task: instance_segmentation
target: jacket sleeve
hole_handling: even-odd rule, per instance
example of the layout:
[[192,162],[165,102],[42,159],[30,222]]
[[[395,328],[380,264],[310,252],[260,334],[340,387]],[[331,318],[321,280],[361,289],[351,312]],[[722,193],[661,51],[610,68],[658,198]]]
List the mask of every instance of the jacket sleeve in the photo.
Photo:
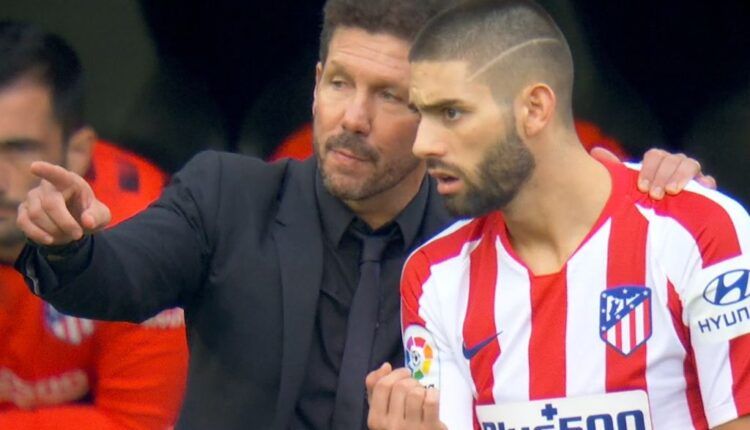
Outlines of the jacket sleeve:
[[216,215],[221,197],[220,190],[221,165],[217,152],[205,152],[197,156],[176,175],[159,200],[138,215],[112,228],[92,236],[88,262],[79,273],[58,276],[36,246],[27,245],[16,264],[16,268],[23,273],[33,292],[67,314],[89,318],[107,320],[142,321],[165,309],[182,305],[198,290],[208,272],[212,250]]

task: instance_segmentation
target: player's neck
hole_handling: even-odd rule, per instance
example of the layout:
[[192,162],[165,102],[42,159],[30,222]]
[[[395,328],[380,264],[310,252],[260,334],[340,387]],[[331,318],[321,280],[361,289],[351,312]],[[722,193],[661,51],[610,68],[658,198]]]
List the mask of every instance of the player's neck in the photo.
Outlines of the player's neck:
[[514,250],[536,275],[558,273],[594,226],[606,204],[611,192],[611,179],[606,168],[587,154],[583,148],[577,145],[565,145],[541,155],[535,154],[536,168],[529,181],[503,212]]

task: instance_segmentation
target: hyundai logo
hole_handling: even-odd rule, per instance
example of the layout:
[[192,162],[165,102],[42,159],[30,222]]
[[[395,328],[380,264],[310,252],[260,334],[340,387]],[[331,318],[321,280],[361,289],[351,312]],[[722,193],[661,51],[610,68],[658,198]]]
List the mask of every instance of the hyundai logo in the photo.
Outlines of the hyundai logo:
[[744,300],[750,296],[750,290],[749,286],[750,274],[749,270],[740,269],[724,273],[711,281],[706,287],[702,296],[709,302],[716,305],[726,306],[734,304]]

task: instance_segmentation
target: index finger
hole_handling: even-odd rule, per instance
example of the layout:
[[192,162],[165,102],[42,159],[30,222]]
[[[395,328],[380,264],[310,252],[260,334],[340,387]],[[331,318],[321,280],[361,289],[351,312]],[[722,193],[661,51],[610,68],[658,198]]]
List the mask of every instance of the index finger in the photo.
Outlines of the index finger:
[[654,180],[660,165],[664,160],[668,154],[666,151],[656,148],[652,148],[644,154],[638,179],[638,187],[641,192],[649,192],[651,186]]
[[42,161],[36,161],[31,164],[31,172],[36,176],[51,183],[59,192],[67,189],[76,185],[76,176],[71,172],[60,166]]
[[377,382],[387,375],[391,373],[392,368],[389,362],[385,362],[377,369],[373,371],[368,374],[365,380],[368,398],[368,402],[371,400],[373,391]]

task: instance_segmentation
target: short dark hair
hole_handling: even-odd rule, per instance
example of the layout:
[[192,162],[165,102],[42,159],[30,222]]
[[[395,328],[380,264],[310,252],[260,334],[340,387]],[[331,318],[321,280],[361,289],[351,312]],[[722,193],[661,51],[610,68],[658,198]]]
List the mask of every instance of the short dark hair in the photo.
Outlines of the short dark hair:
[[84,125],[83,113],[84,109],[83,69],[79,58],[71,46],[59,36],[45,32],[32,24],[8,21],[0,21],[0,88],[7,86],[24,77],[28,77],[49,88],[54,115],[60,124],[63,131],[64,142],[74,132]]
[[469,0],[441,13],[430,21],[416,38],[410,53],[410,61],[414,62],[435,60],[439,61],[462,60],[469,62],[472,73],[480,73],[483,68],[493,73],[485,80],[494,90],[499,87],[515,92],[532,80],[540,80],[549,85],[557,95],[561,112],[572,120],[573,61],[569,46],[564,36],[550,15],[540,6],[531,0]]
[[323,23],[320,38],[319,58],[322,63],[326,60],[330,41],[336,29],[342,27],[359,28],[371,33],[385,33],[402,39],[411,43],[419,31],[428,20],[447,7],[453,4],[458,0],[327,0],[323,10]]

